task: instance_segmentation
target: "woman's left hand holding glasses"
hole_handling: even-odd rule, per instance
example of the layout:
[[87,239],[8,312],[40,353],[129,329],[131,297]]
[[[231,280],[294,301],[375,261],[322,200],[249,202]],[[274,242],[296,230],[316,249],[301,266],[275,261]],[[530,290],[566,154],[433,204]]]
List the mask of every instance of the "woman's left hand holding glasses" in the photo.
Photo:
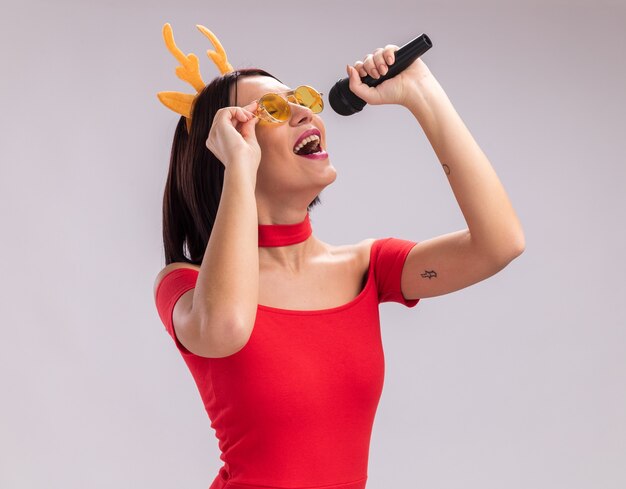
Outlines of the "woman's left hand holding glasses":
[[358,61],[352,66],[348,64],[346,68],[349,76],[349,87],[352,92],[370,105],[395,104],[406,105],[406,101],[413,99],[415,89],[419,89],[419,83],[432,75],[429,69],[419,57],[404,70],[393,77],[386,80],[375,87],[370,87],[361,81],[361,77],[370,76],[377,79],[386,74],[390,65],[395,61],[395,53],[400,47],[390,44],[383,48],[379,48],[364,57],[363,61]]

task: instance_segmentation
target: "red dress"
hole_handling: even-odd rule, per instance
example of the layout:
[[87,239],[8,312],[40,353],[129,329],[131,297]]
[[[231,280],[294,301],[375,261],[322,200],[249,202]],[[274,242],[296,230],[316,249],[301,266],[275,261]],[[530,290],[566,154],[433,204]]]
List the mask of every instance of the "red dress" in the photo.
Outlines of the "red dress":
[[290,310],[258,305],[256,321],[249,340],[241,350],[223,358],[206,358],[191,353],[177,340],[172,325],[172,311],[177,300],[185,292],[194,288],[199,272],[189,268],[175,269],[162,279],[156,293],[156,303],[159,315],[186,363],[195,381],[217,438],[224,464],[208,489],[266,489],[281,488],[365,489],[367,479],[369,447],[373,423],[384,381],[384,357],[381,339],[378,303],[391,301],[414,307],[420,299],[408,300],[403,297],[400,286],[402,269],[407,255],[416,242],[394,238],[383,238],[372,244],[366,285],[357,297],[344,305],[322,310]]

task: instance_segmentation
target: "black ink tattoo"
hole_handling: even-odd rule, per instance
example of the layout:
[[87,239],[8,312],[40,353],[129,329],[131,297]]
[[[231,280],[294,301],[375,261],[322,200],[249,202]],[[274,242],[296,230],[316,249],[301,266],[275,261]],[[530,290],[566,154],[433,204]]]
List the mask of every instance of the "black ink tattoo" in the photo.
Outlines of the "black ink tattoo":
[[427,270],[426,269],[424,274],[421,274],[421,277],[425,278],[429,278],[429,279],[438,277],[437,276],[437,273],[433,270],[429,271]]
[[446,164],[444,164],[442,165],[446,174],[449,175],[450,173],[450,169],[448,165]]

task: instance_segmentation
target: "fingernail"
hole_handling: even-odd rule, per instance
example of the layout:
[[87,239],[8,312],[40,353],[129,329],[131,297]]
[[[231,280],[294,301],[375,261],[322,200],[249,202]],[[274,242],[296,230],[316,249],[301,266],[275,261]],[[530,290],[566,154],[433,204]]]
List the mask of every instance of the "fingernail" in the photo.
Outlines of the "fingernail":
[[388,64],[392,64],[393,62],[393,60],[391,56],[388,56],[387,59]]

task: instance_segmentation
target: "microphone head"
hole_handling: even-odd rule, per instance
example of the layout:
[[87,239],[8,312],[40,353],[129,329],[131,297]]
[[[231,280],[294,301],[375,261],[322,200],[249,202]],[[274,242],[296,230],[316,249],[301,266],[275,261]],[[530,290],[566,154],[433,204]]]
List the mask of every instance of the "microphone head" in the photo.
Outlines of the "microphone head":
[[364,100],[354,94],[349,88],[349,78],[344,78],[337,81],[331,89],[328,96],[330,105],[336,113],[346,116],[351,115],[362,110],[366,103]]

